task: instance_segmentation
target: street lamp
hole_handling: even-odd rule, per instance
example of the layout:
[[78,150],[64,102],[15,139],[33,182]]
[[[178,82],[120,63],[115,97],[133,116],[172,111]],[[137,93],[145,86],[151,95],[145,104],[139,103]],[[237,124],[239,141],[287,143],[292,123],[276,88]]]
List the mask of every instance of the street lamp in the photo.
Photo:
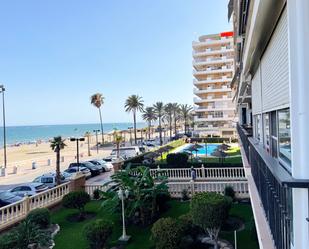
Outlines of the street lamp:
[[81,141],[85,141],[85,138],[83,137],[79,137],[81,138],[70,138],[71,143],[72,142],[75,142],[76,140],[77,150],[77,154],[76,159],[77,157],[78,172],[79,170],[79,142]]
[[3,116],[3,137],[4,153],[4,169],[6,169],[7,165],[7,160],[6,143],[6,129],[5,112],[5,100],[4,95],[5,89],[4,85],[0,85],[0,93],[2,93],[2,100]]
[[133,127],[128,127],[130,136],[130,143],[132,146],[132,131]]
[[119,189],[118,194],[118,196],[122,203],[122,215],[123,227],[123,231],[122,235],[119,239],[119,241],[124,242],[128,242],[130,238],[131,237],[126,234],[125,219],[124,204],[124,200],[128,198],[129,194],[129,192],[126,188],[125,192],[123,189]]
[[94,133],[95,131],[96,137],[96,143],[97,151],[97,155],[99,153],[98,140],[98,132],[100,132],[100,130],[93,130]]

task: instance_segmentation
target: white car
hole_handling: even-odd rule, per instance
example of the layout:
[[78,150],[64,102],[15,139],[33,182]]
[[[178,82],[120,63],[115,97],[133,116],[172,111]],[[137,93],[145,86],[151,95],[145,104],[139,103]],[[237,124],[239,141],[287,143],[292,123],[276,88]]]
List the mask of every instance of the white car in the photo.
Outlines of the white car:
[[[52,188],[56,186],[57,185],[56,180],[56,173],[49,173],[47,174],[43,174],[43,175],[38,177],[33,180],[33,182],[40,183],[42,183],[46,185],[50,188]],[[64,183],[66,181],[65,177],[61,174],[61,183]]]
[[77,167],[73,166],[75,167],[71,167],[65,170],[64,172],[71,174],[71,179],[78,173],[76,172],[81,172],[86,178],[87,179],[91,177],[91,173],[89,169],[85,167]]
[[28,183],[22,184],[8,191],[15,195],[23,197],[26,196],[32,196],[41,192],[48,190],[48,186],[42,183],[37,183],[31,182],[33,183]]
[[99,167],[100,167],[101,171],[101,172],[105,172],[110,171],[113,169],[113,166],[111,162],[107,162],[103,160],[90,160],[89,162]]

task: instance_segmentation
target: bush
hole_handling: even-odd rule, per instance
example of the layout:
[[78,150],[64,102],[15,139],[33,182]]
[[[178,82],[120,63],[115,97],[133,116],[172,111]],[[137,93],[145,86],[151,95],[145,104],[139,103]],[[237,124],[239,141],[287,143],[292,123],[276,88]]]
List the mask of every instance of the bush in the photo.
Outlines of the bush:
[[188,157],[189,156],[185,153],[170,153],[172,154],[168,154],[166,160],[167,164],[172,166],[175,167],[179,168],[183,168],[187,167]]
[[64,207],[68,208],[77,209],[78,209],[80,217],[81,219],[83,214],[85,205],[90,201],[90,195],[83,191],[74,191],[76,192],[72,192],[64,196],[62,202]]
[[189,196],[188,191],[186,188],[182,190],[181,195],[182,196],[181,199],[182,201],[186,201],[189,200]]
[[170,218],[161,218],[153,224],[151,231],[151,237],[152,239],[155,243],[155,248],[158,249],[178,249],[180,244],[183,233],[182,226],[178,223],[176,219]]
[[9,249],[16,248],[16,243],[15,238],[12,232],[8,232],[0,236],[0,249]]
[[235,197],[235,192],[232,186],[226,186],[224,190],[224,195],[231,198],[233,201]]
[[48,228],[49,227],[51,223],[50,212],[47,208],[39,208],[32,210],[27,216],[27,220],[37,225],[39,228],[44,229]]
[[96,200],[100,199],[100,190],[99,189],[95,189],[93,192],[93,198]]
[[84,233],[87,240],[91,249],[102,249],[106,243],[107,240],[112,233],[112,228],[113,224],[109,221],[101,219],[98,219],[88,224],[84,227]]
[[228,217],[229,211],[231,207],[231,202],[232,202],[231,198],[212,192],[204,192],[202,193],[198,193],[193,196],[191,202],[191,206],[192,219],[194,224],[200,226],[204,231],[208,233],[211,238],[216,244],[218,237],[217,239],[221,227],[223,223]]
[[166,193],[161,193],[156,196],[156,198],[157,208],[160,213],[162,213],[162,212],[167,210],[168,208],[168,202],[171,198],[170,194],[168,192]]

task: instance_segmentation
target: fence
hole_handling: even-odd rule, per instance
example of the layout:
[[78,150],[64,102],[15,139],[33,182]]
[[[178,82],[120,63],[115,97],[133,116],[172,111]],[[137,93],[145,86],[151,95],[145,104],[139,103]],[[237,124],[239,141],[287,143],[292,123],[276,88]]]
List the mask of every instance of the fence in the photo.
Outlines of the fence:
[[30,211],[36,208],[47,207],[53,206],[58,203],[62,200],[63,196],[70,192],[70,182],[67,182],[56,187],[45,191],[38,194],[30,197],[26,197],[20,201],[4,207],[0,208],[0,231],[8,227],[13,225],[19,221],[25,218]]
[[[222,180],[246,180],[244,169],[242,167],[224,168],[208,168],[203,167],[199,168],[195,168],[196,176],[196,180],[213,180],[217,181]],[[162,169],[159,168],[155,169],[151,169],[150,172],[153,178],[159,175],[164,176],[165,176],[170,180],[189,180],[192,178],[191,173],[191,168],[178,168]],[[138,172],[134,172],[135,175]]]
[[169,192],[171,196],[176,198],[180,198],[182,195],[183,190],[187,190],[189,195],[192,196],[192,194],[200,192],[209,192],[224,193],[224,191],[225,187],[229,186],[233,187],[234,190],[237,198],[248,198],[249,196],[248,185],[247,181],[239,182],[241,181],[233,182],[228,181],[222,182],[197,182],[191,181],[193,182],[169,182],[168,184],[169,188]]

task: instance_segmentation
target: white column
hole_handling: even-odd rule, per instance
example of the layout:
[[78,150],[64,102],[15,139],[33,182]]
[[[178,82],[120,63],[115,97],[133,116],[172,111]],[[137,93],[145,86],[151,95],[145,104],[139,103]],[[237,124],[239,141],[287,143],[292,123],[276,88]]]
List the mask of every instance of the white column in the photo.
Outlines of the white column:
[[[305,179],[309,179],[308,155],[309,127],[309,99],[308,95],[309,91],[309,71],[308,67],[309,63],[309,0],[288,0],[287,4],[289,43],[289,48],[290,92],[291,131],[292,155],[292,174],[294,178]],[[293,211],[294,241],[293,248],[309,248],[309,223],[305,220],[309,216],[308,201],[308,189],[293,189]]]

